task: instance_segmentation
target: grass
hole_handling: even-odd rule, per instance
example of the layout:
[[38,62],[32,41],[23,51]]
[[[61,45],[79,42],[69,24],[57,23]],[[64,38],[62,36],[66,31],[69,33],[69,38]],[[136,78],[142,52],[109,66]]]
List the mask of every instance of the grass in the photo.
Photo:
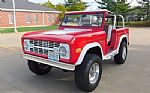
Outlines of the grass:
[[[56,25],[54,25],[52,26],[37,27],[21,27],[17,28],[18,32],[32,31],[46,30],[50,30],[57,29],[59,27]],[[14,32],[14,28],[0,28],[0,33],[4,34],[5,33],[13,33]]]

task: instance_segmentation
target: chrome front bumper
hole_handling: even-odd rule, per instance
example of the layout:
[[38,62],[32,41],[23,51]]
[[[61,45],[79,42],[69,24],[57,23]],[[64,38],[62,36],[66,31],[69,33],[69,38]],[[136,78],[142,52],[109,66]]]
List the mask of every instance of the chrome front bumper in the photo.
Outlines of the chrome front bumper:
[[67,70],[74,71],[75,69],[75,65],[69,64],[68,64],[61,62],[53,61],[53,62],[47,59],[35,56],[27,54],[23,54],[23,56],[25,59],[34,61],[40,63],[46,64],[51,66],[56,67]]

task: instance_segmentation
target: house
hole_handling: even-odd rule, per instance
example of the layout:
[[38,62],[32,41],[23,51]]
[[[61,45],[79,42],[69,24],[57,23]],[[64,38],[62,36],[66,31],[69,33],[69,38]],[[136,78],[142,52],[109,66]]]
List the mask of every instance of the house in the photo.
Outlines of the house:
[[[38,4],[33,3],[28,1],[29,0],[15,0],[16,14],[16,23],[17,27],[36,26],[49,26],[55,24],[56,24],[60,21],[59,20],[58,16],[60,12],[55,10],[55,9],[45,7]],[[5,2],[2,2],[2,0],[0,0],[0,28],[7,27],[12,27],[14,26],[14,22],[13,5],[12,0],[5,0]]]

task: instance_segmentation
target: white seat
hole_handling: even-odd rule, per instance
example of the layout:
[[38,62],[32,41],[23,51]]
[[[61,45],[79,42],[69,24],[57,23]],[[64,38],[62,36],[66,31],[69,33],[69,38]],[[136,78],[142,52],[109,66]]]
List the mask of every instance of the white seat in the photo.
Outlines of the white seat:
[[113,26],[111,25],[108,26],[107,39],[107,44],[110,42],[112,34]]

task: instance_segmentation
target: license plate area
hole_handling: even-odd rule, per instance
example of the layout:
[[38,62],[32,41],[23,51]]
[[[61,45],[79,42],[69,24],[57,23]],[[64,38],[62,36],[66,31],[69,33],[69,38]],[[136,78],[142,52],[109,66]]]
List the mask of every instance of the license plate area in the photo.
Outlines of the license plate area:
[[59,54],[53,51],[49,51],[48,54],[48,59],[51,61],[59,61]]

